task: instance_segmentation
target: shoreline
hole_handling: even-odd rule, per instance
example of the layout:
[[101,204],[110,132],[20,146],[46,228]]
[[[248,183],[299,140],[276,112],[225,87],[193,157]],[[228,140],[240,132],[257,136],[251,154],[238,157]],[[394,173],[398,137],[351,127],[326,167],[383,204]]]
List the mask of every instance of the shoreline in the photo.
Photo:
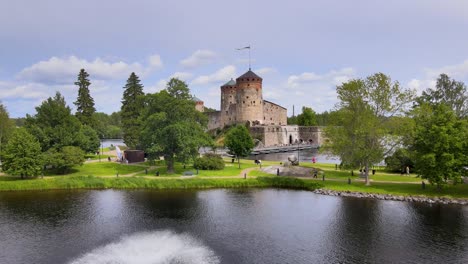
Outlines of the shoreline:
[[394,201],[413,202],[417,202],[433,204],[445,204],[468,205],[468,199],[458,198],[434,197],[422,196],[416,195],[414,196],[410,195],[406,196],[402,195],[380,194],[374,193],[356,192],[350,191],[338,191],[326,189],[319,188],[319,189],[312,190],[313,193],[323,195],[334,196],[349,197],[371,199],[385,200]]

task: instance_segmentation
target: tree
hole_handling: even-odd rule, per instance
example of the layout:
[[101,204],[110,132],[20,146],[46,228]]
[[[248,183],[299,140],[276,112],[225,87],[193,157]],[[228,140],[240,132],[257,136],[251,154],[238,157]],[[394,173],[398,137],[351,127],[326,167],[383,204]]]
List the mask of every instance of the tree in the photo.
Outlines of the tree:
[[51,148],[60,149],[66,146],[75,146],[87,151],[94,152],[99,148],[99,139],[94,132],[88,131],[92,128],[88,126],[83,127],[82,123],[76,117],[71,114],[71,110],[66,104],[64,97],[58,92],[57,92],[55,96],[47,99],[40,106],[36,107],[37,113],[33,116],[27,115],[25,126],[29,132],[37,138],[41,145],[42,150],[45,152]]
[[311,110],[313,109],[308,107],[303,107],[302,109],[302,113],[297,116],[297,124],[300,126],[316,126],[317,124],[317,120],[315,111]]
[[189,90],[188,86],[184,81],[180,80],[177,78],[171,78],[167,84],[166,91],[173,97],[179,99],[185,99],[183,100],[191,99],[192,97],[189,92]]
[[417,104],[428,103],[433,105],[441,103],[445,104],[454,111],[456,117],[461,118],[468,116],[468,93],[466,85],[462,82],[460,82],[450,78],[447,74],[441,74],[437,80],[435,89],[428,88],[422,94],[416,101]]
[[415,161],[418,172],[422,177],[429,180],[431,184],[435,184],[439,187],[451,178],[455,183],[459,181],[463,171],[463,167],[468,163],[468,127],[467,120],[457,119],[456,115],[446,103],[432,104],[426,104],[421,105],[413,111],[416,126],[415,128],[414,139],[411,145],[411,149],[415,152]]
[[146,108],[142,115],[142,126],[141,139],[142,145],[146,153],[153,159],[163,155],[166,162],[168,173],[174,173],[174,161],[179,160],[184,162],[197,156],[200,147],[209,145],[212,139],[204,132],[207,122],[206,116],[202,113],[195,110],[195,104],[192,100],[185,97],[177,97],[177,94],[172,95],[168,93],[169,85],[167,89],[155,94],[148,94],[145,98]]
[[122,104],[121,109],[121,118],[124,142],[130,149],[134,149],[140,146],[139,137],[140,139],[141,125],[140,116],[143,110],[144,106],[143,100],[142,96],[144,95],[143,90],[143,85],[139,83],[141,82],[136,74],[132,72],[128,79],[124,89]]
[[70,171],[71,168],[75,166],[82,165],[85,160],[85,154],[80,148],[72,146],[64,146],[61,150],[53,149],[55,148],[50,149],[43,155],[44,159],[44,164],[51,166],[60,174],[65,174]]
[[229,152],[237,157],[239,167],[240,169],[240,157],[245,157],[250,154],[254,147],[254,143],[252,138],[247,128],[241,124],[230,129],[226,135],[225,140],[225,145],[229,150]]
[[78,75],[78,79],[74,84],[79,87],[77,101],[73,103],[77,106],[76,116],[80,121],[83,125],[89,125],[93,127],[96,123],[93,116],[96,111],[94,101],[90,94],[89,87],[91,83],[88,78],[89,74],[83,69],[81,69]]
[[407,166],[411,168],[414,168],[414,163],[410,152],[406,149],[402,148],[398,148],[392,155],[385,158],[385,162],[388,169],[392,171],[398,172],[402,172]]
[[358,79],[352,80],[337,87],[339,101],[338,106],[339,108],[333,123],[326,128],[325,133],[330,142],[325,145],[325,149],[340,157],[344,166],[359,167],[364,167],[366,181],[366,185],[370,185],[369,176],[369,169],[372,164],[380,161],[397,146],[401,145],[402,135],[409,129],[409,125],[402,124],[403,119],[395,119],[394,116],[403,114],[406,106],[412,101],[413,95],[412,91],[402,89],[397,81],[393,83],[389,77],[381,73],[377,73],[364,79]]
[[3,169],[7,174],[15,176],[21,176],[21,178],[32,176],[38,176],[42,170],[41,146],[35,137],[28,133],[26,129],[20,128],[13,132],[5,148],[4,154]]
[[2,163],[2,151],[3,147],[7,142],[9,136],[13,130],[14,128],[14,124],[12,120],[9,117],[8,111],[4,105],[0,103],[0,166]]

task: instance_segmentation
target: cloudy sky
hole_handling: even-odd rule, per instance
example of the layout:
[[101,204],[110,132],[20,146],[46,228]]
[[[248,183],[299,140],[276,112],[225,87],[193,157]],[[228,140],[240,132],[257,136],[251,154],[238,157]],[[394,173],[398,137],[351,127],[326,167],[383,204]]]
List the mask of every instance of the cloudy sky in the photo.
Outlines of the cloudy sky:
[[310,106],[318,112],[332,109],[336,101],[335,86],[352,78],[364,77],[376,72],[386,73],[406,87],[422,90],[432,85],[438,74],[443,72],[456,79],[468,83],[468,1],[462,0],[340,0],[311,0],[267,1],[243,0],[230,1],[214,0],[181,1],[175,0],[83,0],[79,1],[61,0],[0,0],[0,99],[14,118],[35,113],[34,107],[59,90],[72,108],[78,90],[73,84],[80,68],[85,68],[91,76],[91,93],[95,100],[97,110],[109,113],[119,110],[124,83],[132,71],[140,76],[146,92],[155,92],[163,89],[167,80],[175,76],[187,81],[193,94],[204,100],[207,106],[219,109],[219,86],[248,70],[248,52],[235,50],[251,44],[252,69],[264,79],[264,98],[284,106],[292,113],[292,107]]

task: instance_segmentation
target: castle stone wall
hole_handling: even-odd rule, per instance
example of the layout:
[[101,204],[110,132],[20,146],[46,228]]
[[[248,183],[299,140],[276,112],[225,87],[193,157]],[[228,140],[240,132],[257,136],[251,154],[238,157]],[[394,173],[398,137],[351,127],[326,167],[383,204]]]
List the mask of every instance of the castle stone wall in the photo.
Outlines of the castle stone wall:
[[250,132],[253,138],[261,141],[264,147],[281,146],[300,143],[305,144],[313,144],[322,145],[322,131],[320,127],[302,127],[295,125],[286,126],[272,125],[267,126],[256,126],[250,127]]
[[263,107],[264,118],[263,119],[263,124],[268,125],[286,125],[287,123],[287,109],[283,107],[268,101],[264,100]]
[[246,123],[246,122],[262,124],[263,123],[262,86],[261,80],[241,79],[237,78],[237,94],[236,101],[238,106],[237,109],[237,121],[240,123]]
[[208,119],[208,130],[211,130],[222,127],[221,122],[221,112],[219,111],[215,111],[217,112],[206,112]]

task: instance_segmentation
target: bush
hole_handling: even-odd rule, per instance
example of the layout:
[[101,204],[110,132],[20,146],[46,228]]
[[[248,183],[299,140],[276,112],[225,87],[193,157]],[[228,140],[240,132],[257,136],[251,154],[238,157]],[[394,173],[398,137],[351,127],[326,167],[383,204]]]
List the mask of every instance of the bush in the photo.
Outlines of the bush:
[[221,156],[217,154],[208,153],[203,156],[203,157],[195,159],[194,164],[194,169],[211,170],[220,170],[224,169],[225,165],[223,160]]

